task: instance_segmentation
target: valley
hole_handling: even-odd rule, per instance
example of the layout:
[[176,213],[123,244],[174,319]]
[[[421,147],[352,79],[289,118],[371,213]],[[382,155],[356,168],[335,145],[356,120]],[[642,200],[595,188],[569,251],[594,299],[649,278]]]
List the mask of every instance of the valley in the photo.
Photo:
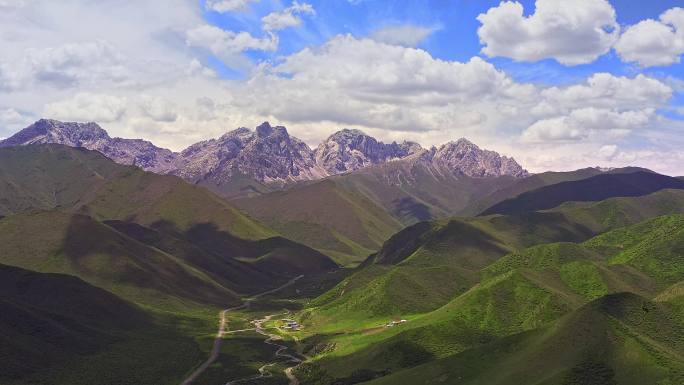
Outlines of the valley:
[[684,385],[684,1],[573,0],[0,0],[0,385]]
[[[684,378],[684,313],[681,285],[684,280],[684,187],[680,180],[637,168],[606,170],[592,169],[527,176],[474,176],[447,174],[409,157],[316,181],[306,181],[253,196],[228,199],[173,175],[157,174],[113,162],[99,152],[56,144],[0,147],[0,259],[3,348],[6,368],[0,376],[9,385],[40,383],[69,384],[160,384],[263,384],[318,385],[432,383],[431,378],[450,383],[511,385],[534,380],[541,384],[575,384],[588,376],[619,384],[677,383]],[[430,201],[423,209],[392,206],[397,199]],[[559,346],[576,346],[559,354]]]

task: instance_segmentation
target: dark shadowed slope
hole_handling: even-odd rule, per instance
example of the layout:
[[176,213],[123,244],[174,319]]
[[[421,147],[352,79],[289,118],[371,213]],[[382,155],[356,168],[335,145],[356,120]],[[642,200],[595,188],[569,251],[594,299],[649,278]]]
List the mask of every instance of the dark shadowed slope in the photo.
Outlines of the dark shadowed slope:
[[13,379],[55,365],[82,354],[92,354],[112,343],[122,339],[125,332],[148,326],[150,322],[147,316],[135,307],[108,292],[90,285],[76,277],[58,274],[42,274],[0,264],[0,358],[1,364],[0,381]]
[[168,254],[139,242],[87,216],[63,213],[53,211],[11,215],[0,220],[0,263],[46,273],[61,273],[76,276],[95,286],[103,288],[131,301],[152,305],[161,305],[173,307],[183,302],[220,305],[240,302],[237,295],[214,281],[206,274]]
[[523,193],[531,191],[547,186],[564,182],[577,181],[604,174],[632,173],[640,171],[651,172],[650,170],[634,167],[626,167],[607,170],[596,168],[586,168],[573,171],[563,172],[554,172],[552,171],[529,175],[528,177],[518,179],[508,186],[503,186],[490,194],[480,197],[461,213],[461,215],[476,215],[496,204],[506,200],[515,198]]
[[[0,149],[0,186],[5,186],[2,203],[5,214],[34,210],[58,210],[68,214],[77,213],[97,224],[93,229],[108,229],[117,234],[128,247],[131,242],[142,244],[149,249],[169,256],[168,261],[179,259],[193,270],[198,270],[205,277],[214,277],[220,286],[240,292],[253,292],[277,286],[298,275],[320,273],[337,267],[326,255],[296,243],[279,237],[276,233],[248,217],[227,202],[205,189],[191,185],[176,177],[157,175],[132,167],[118,165],[97,152],[58,145],[38,145]],[[68,236],[79,241],[88,241],[84,236],[88,233],[68,232],[54,232],[55,239],[61,242]],[[48,214],[32,217],[24,215],[21,224],[28,226],[41,226]],[[97,221],[113,221],[120,224],[116,230]],[[26,242],[30,235],[13,240],[17,242]],[[20,234],[28,234],[28,229],[15,228]],[[13,221],[11,214],[4,220]],[[88,244],[92,250],[97,244]],[[65,224],[62,229],[70,228]]]
[[684,181],[671,177],[644,171],[629,173],[604,174],[577,181],[564,182],[544,187],[524,193],[517,197],[499,203],[483,211],[480,215],[503,214],[511,214],[550,209],[565,202],[576,201],[599,201],[613,197],[632,197],[646,195],[664,189],[684,189]]

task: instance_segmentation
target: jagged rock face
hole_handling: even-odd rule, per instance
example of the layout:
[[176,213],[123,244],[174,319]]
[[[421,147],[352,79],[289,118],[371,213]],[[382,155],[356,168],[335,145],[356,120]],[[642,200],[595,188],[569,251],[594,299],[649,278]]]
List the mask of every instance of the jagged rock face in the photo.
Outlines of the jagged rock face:
[[517,177],[525,177],[529,173],[521,167],[513,158],[502,156],[493,151],[483,150],[471,142],[465,139],[459,139],[458,141],[445,144],[438,148],[433,150],[433,162],[437,165],[462,174],[472,177],[494,177],[506,175]]
[[516,161],[492,151],[483,150],[464,138],[426,151],[416,142],[382,143],[358,130],[342,130],[332,135],[313,152],[303,141],[289,135],[285,127],[263,123],[253,131],[247,128],[239,128],[218,138],[196,143],[179,153],[157,147],[147,141],[136,139],[111,138],[106,131],[94,123],[65,123],[53,120],[42,119],[11,137],[0,142],[0,147],[31,144],[54,143],[96,150],[120,164],[135,165],[148,171],[177,175],[191,182],[203,181],[221,185],[241,176],[252,178],[264,183],[322,179],[328,176],[361,169],[369,166],[380,165],[397,159],[424,165],[440,173],[448,173],[473,177],[493,177],[507,175],[522,177],[529,175]]
[[228,182],[238,174],[245,175],[263,182],[309,180],[318,179],[327,176],[326,172],[316,165],[313,151],[303,142],[289,135],[285,127],[279,126],[273,127],[268,123],[263,123],[253,132],[246,128],[240,128],[226,134],[219,138],[198,143],[189,147],[181,153],[182,167],[174,173],[188,180],[194,181],[205,180],[220,184]]
[[118,163],[128,165],[135,165],[149,171],[160,173],[166,173],[176,168],[177,155],[170,150],[157,147],[147,141],[136,139],[111,138],[105,130],[95,123],[67,123],[54,120],[42,119],[7,139],[0,142],[0,147],[35,144],[53,143],[85,148],[98,151]]
[[404,142],[399,145],[395,142],[388,144],[382,143],[358,130],[344,129],[333,134],[325,141],[319,145],[315,152],[316,163],[324,169],[331,175],[360,169],[371,165],[380,164],[393,159],[399,159],[423,150],[419,144],[412,142]]

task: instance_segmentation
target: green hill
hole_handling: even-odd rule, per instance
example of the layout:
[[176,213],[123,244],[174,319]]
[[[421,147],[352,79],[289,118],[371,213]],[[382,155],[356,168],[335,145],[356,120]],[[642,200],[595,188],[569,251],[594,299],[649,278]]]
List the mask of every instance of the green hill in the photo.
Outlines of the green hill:
[[0,357],[2,364],[0,379],[5,381],[21,377],[46,367],[64,363],[68,358],[94,353],[121,339],[127,332],[150,326],[150,318],[140,310],[106,291],[89,285],[75,277],[58,274],[42,274],[0,264]]
[[498,203],[518,196],[523,193],[537,189],[546,186],[563,182],[574,181],[584,179],[601,174],[601,170],[597,168],[586,168],[568,172],[545,172],[537,174],[533,174],[527,177],[520,179],[509,185],[496,190],[478,199],[467,208],[466,213],[470,215],[476,215],[482,212],[488,208]]
[[[87,231],[101,229],[104,234],[96,234],[93,239],[99,236],[117,238],[123,249],[134,249],[142,244],[155,255],[161,256],[155,269],[165,269],[164,263],[182,261],[194,275],[201,275],[200,281],[207,279],[226,290],[246,293],[260,291],[277,286],[300,274],[316,274],[336,269],[337,265],[321,253],[304,246],[277,236],[276,232],[263,226],[209,191],[189,184],[176,177],[159,175],[116,164],[97,152],[57,145],[42,145],[0,149],[0,186],[8,186],[2,200],[7,223],[18,234],[27,234],[32,227],[49,227],[49,214],[12,218],[12,213],[30,210],[57,210],[61,212],[82,214],[92,219],[92,228],[85,231],[70,231],[69,218],[55,221],[62,227],[44,228],[56,244],[68,241],[85,243],[86,252],[101,255],[97,242],[89,244],[81,237],[94,236]],[[36,245],[25,245],[30,236],[14,238],[13,243],[0,246],[5,262],[24,247],[32,248]],[[61,255],[55,247],[48,255]],[[105,221],[109,226],[95,223]],[[206,293],[211,298],[212,289]]]
[[480,215],[503,214],[512,214],[549,209],[556,207],[565,202],[574,201],[584,202],[589,201],[599,201],[614,197],[630,197],[647,195],[663,189],[684,189],[684,183],[679,179],[646,171],[639,171],[628,173],[607,173],[580,180],[563,182],[542,187],[535,190],[525,192],[516,197],[498,203],[483,211]]
[[130,238],[108,226],[83,215],[54,212],[36,212],[9,216],[0,220],[0,263],[40,272],[68,274],[82,279],[90,284],[107,290],[131,301],[143,304],[175,308],[195,304],[212,304],[218,306],[236,304],[239,300],[236,294],[212,280],[207,274],[185,263],[178,258]]
[[[603,213],[606,205],[628,212],[646,201],[655,205],[651,210],[645,208],[622,218],[625,222],[670,209],[682,212],[680,204],[684,191],[662,191],[647,197],[621,198],[605,202],[582,205],[582,215],[578,205],[572,205],[573,217],[585,219],[591,226],[572,224],[561,211],[530,213],[523,216],[497,216],[426,223],[410,227],[395,236],[357,272],[332,290],[314,301],[301,315],[301,320],[335,347],[303,369],[305,377],[307,370],[341,382],[370,378],[462,352],[514,334],[539,328],[592,300],[613,293],[629,291],[652,299],[667,288],[670,297],[682,291],[674,284],[683,280],[679,271],[683,223],[681,214],[659,217],[622,228],[618,228],[586,240],[584,232],[598,222],[596,213]],[[394,328],[377,328],[383,321],[408,318],[410,323]],[[549,238],[574,236],[574,242],[545,243]],[[524,242],[537,242],[535,246],[523,247]],[[501,250],[489,247],[505,245]],[[610,220],[603,228],[616,223]],[[513,251],[502,257],[507,248]]]
[[472,384],[560,384],[676,384],[684,381],[684,324],[668,305],[652,302],[633,294],[621,293],[602,297],[563,317],[554,323],[539,329],[505,338],[486,345],[368,382],[368,384],[424,384],[447,383]]
[[87,214],[98,220],[119,220],[134,221],[144,225],[158,224],[172,226],[180,231],[185,231],[197,224],[212,223],[220,230],[227,231],[237,237],[249,239],[260,239],[275,235],[272,231],[246,216],[225,201],[206,190],[189,184],[176,177],[153,174],[134,167],[118,165],[98,152],[79,148],[48,144],[4,148],[0,149],[0,216],[32,209],[56,209]]
[[421,161],[420,157],[410,157],[313,182],[297,185],[286,190],[234,201],[236,205],[289,238],[307,245],[334,257],[344,265],[355,265],[380,248],[385,240],[404,227],[418,222],[447,217],[462,213],[473,202],[483,196],[515,182],[516,178],[507,176],[494,178],[473,178],[461,175],[457,176],[450,171],[440,169]]
[[334,257],[342,264],[353,264],[357,263],[378,249],[387,238],[402,228],[402,224],[387,213],[384,209],[360,194],[341,188],[337,182],[332,180],[325,180],[320,182],[298,186],[288,190],[267,194],[252,198],[233,201],[236,205],[264,223],[291,239],[314,248]]

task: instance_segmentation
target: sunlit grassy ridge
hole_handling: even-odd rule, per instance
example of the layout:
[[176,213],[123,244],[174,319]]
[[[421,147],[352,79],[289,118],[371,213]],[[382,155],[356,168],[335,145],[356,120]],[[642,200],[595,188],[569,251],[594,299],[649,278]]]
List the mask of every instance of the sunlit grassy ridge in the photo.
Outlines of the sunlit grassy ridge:
[[654,303],[633,294],[623,293],[602,297],[572,312],[547,326],[528,332],[501,339],[489,344],[369,382],[369,384],[426,384],[438,382],[471,384],[678,384],[684,380],[684,328],[679,315],[667,304]]
[[[329,336],[311,342],[332,344],[334,350],[318,357],[301,369],[304,377],[337,378],[343,381],[363,381],[424,363],[460,356],[466,357],[484,344],[518,340],[517,333],[533,333],[587,303],[614,293],[629,291],[652,299],[665,290],[673,308],[678,302],[682,277],[680,268],[683,216],[679,214],[647,219],[651,215],[683,211],[684,194],[680,191],[664,190],[651,195],[635,198],[616,198],[596,203],[566,204],[552,211],[526,214],[522,216],[498,216],[447,221],[418,226],[398,234],[358,272],[312,303],[301,317],[316,330],[322,324],[321,334]],[[563,369],[561,377],[549,377],[549,384],[562,383],[576,371],[625,367],[581,361]],[[379,327],[385,321],[407,317],[409,323],[392,328]],[[440,266],[439,273],[422,271],[425,266]],[[625,339],[626,351],[631,352],[632,337]],[[546,243],[556,237],[573,242]],[[393,276],[402,277],[395,286],[389,284]],[[415,303],[408,299],[411,293],[422,300]],[[461,279],[464,271],[470,272],[470,281]],[[480,261],[480,268],[475,268],[472,261]],[[492,244],[502,248],[493,253]],[[434,235],[446,228],[447,234]],[[667,365],[679,367],[679,361]],[[607,231],[593,238],[589,235]],[[473,383],[490,383],[479,379]],[[536,241],[537,245],[524,247]]]

